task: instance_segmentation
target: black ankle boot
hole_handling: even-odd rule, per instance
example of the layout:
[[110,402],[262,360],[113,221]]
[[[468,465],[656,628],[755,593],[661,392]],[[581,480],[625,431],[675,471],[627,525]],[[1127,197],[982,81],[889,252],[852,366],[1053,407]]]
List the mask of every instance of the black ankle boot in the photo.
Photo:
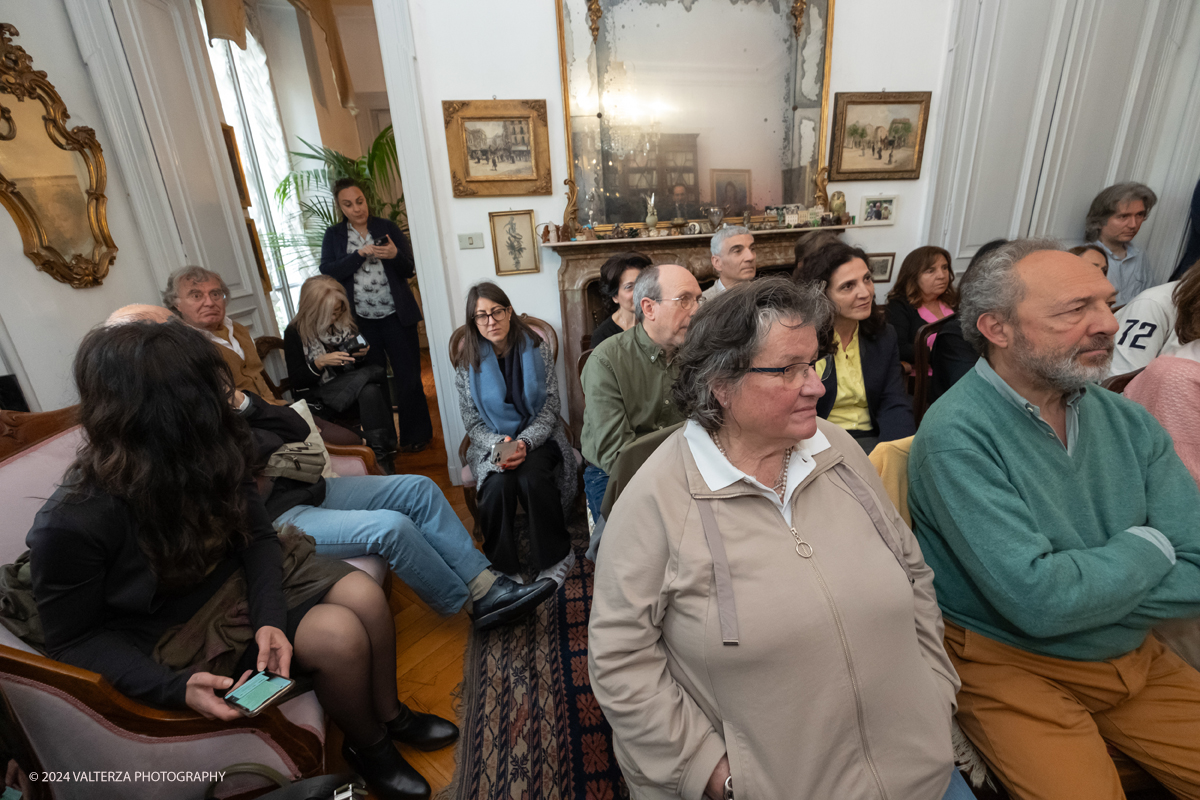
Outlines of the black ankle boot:
[[376,462],[386,475],[395,475],[394,463],[396,454],[394,443],[395,439],[394,434],[392,440],[393,444],[389,447],[387,432],[385,428],[364,430],[363,435],[367,444],[375,454]]
[[363,779],[374,796],[380,800],[427,800],[431,794],[431,788],[427,781],[410,765],[396,749],[389,737],[385,736],[376,744],[361,748],[352,748],[348,742],[344,743],[342,751],[347,764]]
[[443,748],[455,742],[459,737],[459,731],[456,725],[435,715],[413,711],[402,703],[400,714],[392,721],[385,723],[389,736],[396,741],[422,751],[431,751]]

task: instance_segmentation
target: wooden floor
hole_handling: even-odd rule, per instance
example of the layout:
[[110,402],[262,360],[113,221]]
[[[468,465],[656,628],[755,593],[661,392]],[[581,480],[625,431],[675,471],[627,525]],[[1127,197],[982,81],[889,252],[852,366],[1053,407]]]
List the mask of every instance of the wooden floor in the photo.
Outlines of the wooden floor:
[[[400,580],[394,578],[391,602],[395,615],[397,634],[397,683],[399,699],[415,710],[433,713],[457,722],[455,691],[462,679],[464,652],[470,628],[470,619],[464,610],[449,618],[440,616],[426,605]],[[469,532],[474,524],[464,501],[462,489],[450,483],[444,444],[429,356],[423,352],[423,375],[426,398],[433,422],[434,439],[424,453],[399,455],[396,462],[397,473],[425,475],[438,483]],[[431,754],[400,747],[402,754],[429,781],[435,793],[449,784],[454,773],[454,746]],[[342,734],[331,726],[327,742],[327,765],[330,772],[349,771],[341,757]]]

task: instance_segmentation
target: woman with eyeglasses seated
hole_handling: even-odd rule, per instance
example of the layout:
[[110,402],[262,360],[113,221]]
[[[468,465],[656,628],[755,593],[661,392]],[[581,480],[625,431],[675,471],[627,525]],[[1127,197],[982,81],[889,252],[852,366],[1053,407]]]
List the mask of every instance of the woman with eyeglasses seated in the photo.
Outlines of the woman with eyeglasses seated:
[[770,277],[732,287],[698,309],[676,359],[680,371],[672,396],[688,421],[656,449],[615,503],[599,547],[588,636],[590,683],[613,733],[614,750],[633,798],[907,798],[969,800],[973,795],[955,768],[950,729],[959,682],[942,644],[942,622],[929,569],[869,460],[844,430],[818,418],[817,405],[825,391],[815,364],[821,357],[819,334],[831,321],[829,303],[817,287]]
[[600,272],[599,289],[602,295],[616,306],[611,315],[595,327],[591,335],[590,348],[595,348],[606,339],[631,328],[637,322],[633,307],[633,288],[639,274],[652,263],[649,257],[637,252],[627,252],[612,256],[602,266]]
[[[460,409],[470,442],[466,460],[476,480],[479,521],[484,536],[483,549],[494,568],[512,578],[526,571],[538,571],[537,579],[552,578],[561,586],[575,561],[564,517],[576,492],[576,463],[560,419],[560,402],[554,358],[550,345],[515,314],[507,295],[494,283],[484,282],[470,288],[466,303],[466,333],[461,347],[454,355]],[[521,563],[515,522],[518,501],[527,513],[530,563]],[[498,446],[515,442],[512,448]]]
[[131,322],[91,331],[79,347],[74,366],[84,440],[61,485],[38,513],[27,539],[33,591],[48,653],[57,660],[99,673],[123,693],[157,707],[192,710],[207,718],[233,722],[242,717],[222,696],[258,670],[310,677],[320,704],[346,736],[342,754],[380,800],[428,799],[431,787],[395,748],[393,739],[427,751],[448,746],[459,737],[455,724],[407,708],[397,699],[395,622],[382,589],[363,571],[316,555],[313,540],[292,527],[277,534],[255,487],[252,433],[237,408],[245,402],[221,353],[198,331],[177,322]]
[[793,279],[802,285],[822,286],[835,311],[832,328],[822,334],[833,348],[832,367],[824,381],[826,392],[818,405],[818,415],[846,429],[868,454],[879,441],[889,441],[914,435],[915,428],[910,399],[904,387],[896,331],[884,318],[884,309],[874,302],[874,286],[865,252],[854,246],[838,243],[822,249],[808,258],[793,274]]

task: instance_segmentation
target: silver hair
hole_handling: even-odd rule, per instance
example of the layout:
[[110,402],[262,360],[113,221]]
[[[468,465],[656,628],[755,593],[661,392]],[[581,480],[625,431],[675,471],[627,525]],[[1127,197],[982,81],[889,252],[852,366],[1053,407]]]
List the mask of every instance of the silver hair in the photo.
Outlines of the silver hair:
[[662,293],[659,280],[660,274],[660,265],[652,265],[642,270],[635,282],[633,290],[633,308],[636,320],[640,323],[644,321],[644,315],[641,302],[643,298],[648,298],[656,302],[662,302]]
[[1085,220],[1085,241],[1090,242],[1097,241],[1102,228],[1112,216],[1116,214],[1121,203],[1133,200],[1142,200],[1147,216],[1158,200],[1156,193],[1146,185],[1135,182],[1125,182],[1105,188],[1092,201]]
[[1015,239],[997,247],[972,263],[960,281],[960,301],[958,313],[963,337],[982,356],[987,357],[990,344],[978,329],[977,322],[982,315],[990,313],[1005,321],[1014,321],[1016,307],[1024,297],[1026,286],[1016,273],[1017,264],[1026,257],[1041,251],[1062,251],[1061,243],[1045,238]]
[[779,324],[795,327],[813,327],[818,335],[833,323],[833,306],[821,289],[813,284],[800,285],[782,276],[772,276],[735,286],[700,307],[690,322],[686,339],[675,359],[681,370],[672,390],[673,401],[683,413],[709,431],[717,431],[723,424],[725,410],[715,396],[713,388],[722,385],[734,389],[746,375],[773,326]]
[[710,245],[710,250],[712,255],[717,256],[721,255],[724,242],[730,237],[740,235],[752,235],[750,230],[745,227],[737,225],[728,225],[723,227],[713,234]]
[[221,276],[217,273],[197,265],[183,267],[170,275],[165,289],[162,293],[163,304],[173,310],[177,310],[176,306],[180,293],[181,284],[188,283],[202,283],[211,279],[219,282],[220,287],[227,299],[230,295],[229,288]]

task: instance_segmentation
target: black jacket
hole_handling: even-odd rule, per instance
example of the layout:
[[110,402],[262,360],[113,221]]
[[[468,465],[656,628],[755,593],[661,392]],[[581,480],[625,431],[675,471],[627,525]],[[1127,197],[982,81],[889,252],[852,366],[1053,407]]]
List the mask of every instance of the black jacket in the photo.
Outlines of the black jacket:
[[32,583],[49,655],[59,661],[99,673],[124,694],[159,707],[184,708],[188,672],[176,673],[150,657],[156,642],[170,627],[186,622],[239,566],[245,569],[250,618],[254,630],[266,625],[286,629],[286,604],[282,587],[282,553],[279,540],[250,480],[243,484],[252,539],[248,546],[222,560],[199,585],[182,594],[160,585],[142,551],[137,538],[138,523],[130,504],[98,489],[84,490],[79,497],[69,497],[69,490],[60,486],[38,513],[25,542],[30,547]]
[[[271,405],[249,391],[245,393],[251,399],[251,405],[241,413],[251,429],[256,451],[256,468],[263,466],[271,454],[284,444],[304,441],[311,432],[307,421],[289,406]],[[286,511],[298,505],[318,506],[325,500],[326,484],[323,478],[312,484],[288,478],[280,477],[272,480],[262,494],[262,499],[270,520],[274,520]]]
[[[374,239],[381,240],[388,235],[399,251],[395,258],[381,261],[389,282],[399,322],[406,326],[414,325],[422,320],[422,315],[407,282],[415,273],[415,266],[410,243],[401,230],[392,222],[383,218],[370,217],[367,223],[368,231]],[[349,222],[343,222],[326,229],[322,245],[320,272],[335,278],[344,286],[351,308],[357,319],[354,297],[353,275],[365,262],[365,258],[355,253],[347,253],[349,234]]]
[[895,330],[898,342],[899,358],[910,365],[914,363],[915,355],[915,341],[918,330],[927,323],[919,314],[918,309],[914,308],[906,299],[896,298],[888,302],[886,306],[886,315],[887,321]]
[[960,318],[956,317],[945,324],[938,335],[931,350],[931,374],[928,399],[931,404],[973,368],[979,357],[975,350],[963,337]]
[[[869,413],[874,427],[878,430],[880,442],[899,439],[915,434],[915,426],[910,399],[906,391],[900,368],[896,332],[889,323],[874,339],[863,336],[859,330],[859,348]],[[824,382],[826,393],[818,402],[817,414],[826,420],[835,403],[837,394],[836,364]]]

